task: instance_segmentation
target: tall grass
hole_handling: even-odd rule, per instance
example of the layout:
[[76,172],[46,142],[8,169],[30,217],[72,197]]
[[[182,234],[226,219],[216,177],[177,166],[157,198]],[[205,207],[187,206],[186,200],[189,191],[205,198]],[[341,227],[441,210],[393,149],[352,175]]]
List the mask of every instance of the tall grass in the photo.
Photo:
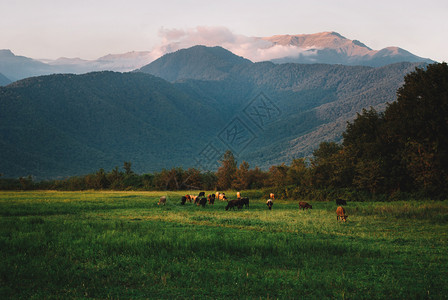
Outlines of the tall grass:
[[167,206],[157,206],[158,197],[165,193],[133,193],[88,192],[76,193],[26,192],[22,193],[1,193],[0,246],[2,254],[0,296],[4,298],[155,298],[159,299],[190,298],[374,298],[444,298],[448,293],[448,251],[448,226],[446,219],[448,206],[447,202],[409,203],[350,203],[345,207],[349,215],[348,223],[336,222],[335,203],[316,202],[310,211],[299,211],[296,202],[276,201],[272,211],[267,210],[264,200],[251,200],[251,208],[238,211],[224,211],[225,202],[217,201],[214,206],[200,207],[188,203],[184,206],[179,205],[182,192],[169,194]]

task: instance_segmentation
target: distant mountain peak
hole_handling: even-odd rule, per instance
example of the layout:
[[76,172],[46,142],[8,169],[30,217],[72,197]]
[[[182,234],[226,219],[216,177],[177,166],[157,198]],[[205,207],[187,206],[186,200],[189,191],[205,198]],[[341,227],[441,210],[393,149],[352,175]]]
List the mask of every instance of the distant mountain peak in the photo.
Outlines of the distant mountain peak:
[[237,64],[240,63],[250,63],[251,61],[243,57],[239,56],[224,48],[220,46],[215,46],[211,47],[203,45],[196,45],[189,48],[181,49],[171,53],[166,54],[161,57],[166,57],[177,54],[182,55],[186,54],[193,57],[196,56],[199,58],[206,59],[215,58],[219,60]]
[[340,34],[336,32],[332,31],[333,32],[324,32],[312,34],[283,35],[277,35],[269,37],[261,38],[264,40],[272,42],[275,44],[286,46],[293,46],[304,49],[318,49],[329,48],[336,49],[361,48],[361,50],[357,50],[357,52],[363,51],[367,51],[372,50],[362,43],[358,41],[353,41],[346,38]]
[[114,60],[133,59],[139,59],[147,57],[150,57],[151,53],[151,51],[131,51],[121,54],[108,54],[97,59],[100,60]]
[[15,56],[13,52],[11,50],[7,49],[0,49],[0,57]]
[[185,79],[214,80],[219,80],[223,79],[229,75],[229,70],[236,66],[243,64],[253,64],[250,60],[236,55],[220,46],[210,47],[202,45],[197,45],[192,47],[178,50],[174,52],[166,54],[149,64],[136,71],[152,74],[163,78],[169,81],[175,81]]
[[282,35],[278,35],[262,38],[263,40],[271,42],[274,46],[279,45],[293,47],[297,47],[297,55],[289,57],[285,57],[273,60],[272,61],[278,63],[320,63],[333,64],[356,65],[363,65],[377,67],[393,63],[404,62],[422,62],[433,63],[430,59],[421,58],[403,49],[396,47],[389,47],[379,50],[374,50],[357,40],[351,40],[334,31],[324,32],[312,34]]

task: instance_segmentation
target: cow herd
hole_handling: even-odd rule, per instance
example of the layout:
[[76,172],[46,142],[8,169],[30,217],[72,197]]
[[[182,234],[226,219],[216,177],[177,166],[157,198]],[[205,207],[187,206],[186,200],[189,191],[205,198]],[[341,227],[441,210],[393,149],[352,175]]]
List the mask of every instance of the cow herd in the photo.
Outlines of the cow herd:
[[211,194],[206,197],[205,196],[205,192],[200,192],[199,195],[191,195],[187,194],[187,195],[181,197],[181,205],[185,205],[187,202],[196,204],[196,205],[200,206],[205,207],[208,202],[209,205],[213,205],[216,199],[218,199],[224,201],[228,199],[225,195],[225,193],[221,193],[217,192],[216,194]]
[[[227,201],[227,205],[225,207],[225,211],[245,208],[249,208],[249,197],[241,197],[241,193],[237,191],[237,199],[232,200],[228,200],[225,193],[216,192],[215,194],[210,194],[205,198],[205,192],[201,192],[197,195],[185,195],[181,197],[181,205],[185,205],[186,202],[193,203],[199,206],[205,207],[208,204],[213,206],[216,199],[223,201]],[[337,207],[336,211],[337,219],[346,222],[348,217],[345,208],[342,206],[347,204],[346,200],[341,199],[337,199],[336,202]],[[270,192],[269,199],[265,202],[269,210],[273,210],[272,209],[274,203],[275,195]],[[299,204],[299,209],[305,210],[312,209],[312,205],[306,202],[301,201]],[[167,200],[166,196],[162,196],[159,200],[158,205],[165,205]]]

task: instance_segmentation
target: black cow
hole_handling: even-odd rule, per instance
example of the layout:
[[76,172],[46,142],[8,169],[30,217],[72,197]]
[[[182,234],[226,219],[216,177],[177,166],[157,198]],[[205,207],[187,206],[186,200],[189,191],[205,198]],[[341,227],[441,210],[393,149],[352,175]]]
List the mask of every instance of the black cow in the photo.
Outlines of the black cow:
[[198,196],[199,197],[205,197],[205,192],[200,192]]
[[310,203],[304,202],[299,202],[299,209],[302,208],[302,210],[308,209],[312,209],[312,205],[308,204]]
[[216,194],[210,194],[212,195],[208,195],[208,201],[210,205],[213,205],[215,201],[216,196],[214,195]]
[[187,197],[186,196],[182,196],[181,201],[181,205],[185,205],[186,201],[187,201]]
[[266,203],[269,209],[270,211],[273,205],[273,201],[270,199],[268,199]]
[[207,198],[204,197],[199,200],[199,204],[197,205],[202,205],[202,207],[205,207],[207,202]]
[[242,207],[243,205],[247,208],[249,208],[249,198],[247,197],[242,197],[241,199],[240,197],[241,205]]
[[339,205],[347,205],[347,204],[346,200],[340,199],[336,199],[336,204]]
[[226,211],[230,209],[231,207],[234,210],[236,206],[239,210],[240,209],[242,208],[242,204],[240,199],[235,199],[237,200],[230,200],[225,208]]

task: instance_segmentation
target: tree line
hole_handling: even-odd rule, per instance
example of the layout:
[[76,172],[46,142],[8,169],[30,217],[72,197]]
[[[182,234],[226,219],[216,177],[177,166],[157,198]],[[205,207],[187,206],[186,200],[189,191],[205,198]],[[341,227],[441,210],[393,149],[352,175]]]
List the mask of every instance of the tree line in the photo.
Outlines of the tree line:
[[69,190],[101,189],[124,190],[227,190],[268,189],[275,192],[278,196],[287,198],[296,197],[323,200],[336,197],[345,198],[349,200],[372,198],[397,199],[409,197],[447,198],[448,190],[448,67],[446,63],[435,63],[423,68],[419,68],[405,76],[403,86],[397,90],[397,100],[387,105],[385,112],[378,112],[372,108],[363,110],[352,122],[348,122],[341,144],[333,142],[322,142],[310,158],[296,158],[288,165],[284,164],[273,166],[265,171],[256,167],[251,169],[248,163],[244,161],[239,165],[231,151],[227,151],[222,158],[220,166],[216,172],[203,172],[194,168],[174,168],[153,173],[140,175],[133,172],[131,168],[131,162],[125,162],[121,171],[118,167],[108,172],[102,169],[92,174],[51,181],[33,182],[31,177],[15,179],[0,179],[0,189],[46,189]]

